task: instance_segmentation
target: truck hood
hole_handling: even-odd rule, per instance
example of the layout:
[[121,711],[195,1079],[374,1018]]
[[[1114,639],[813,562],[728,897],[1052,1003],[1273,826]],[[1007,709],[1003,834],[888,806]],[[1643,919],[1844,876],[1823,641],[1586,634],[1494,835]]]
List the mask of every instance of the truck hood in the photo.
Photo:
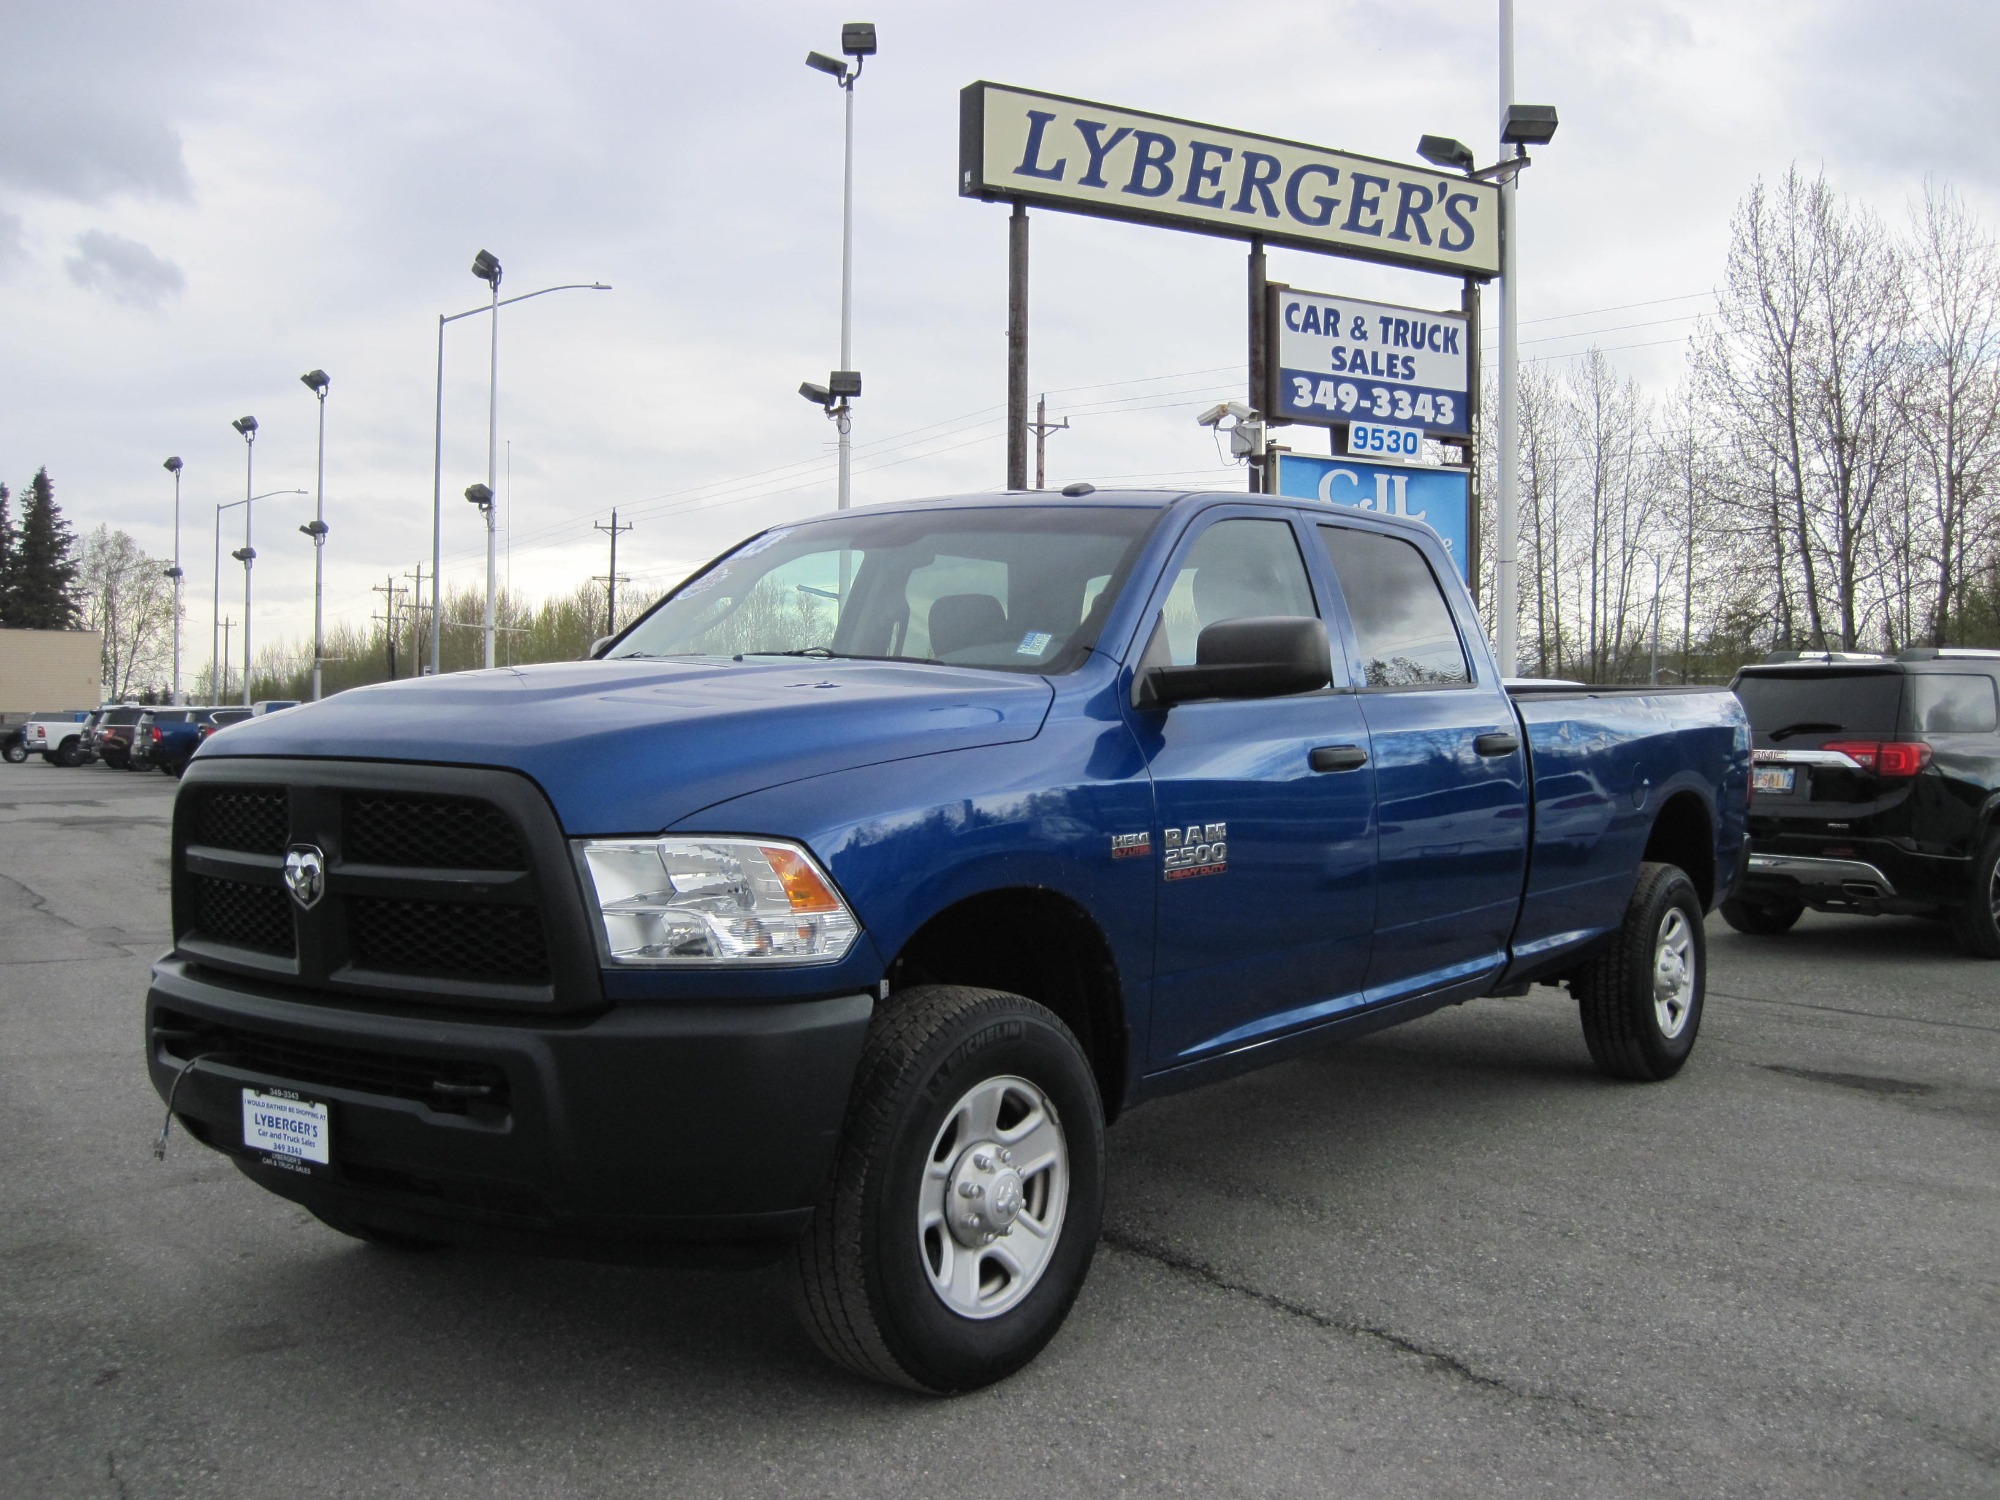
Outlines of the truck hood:
[[1038,733],[1054,694],[1043,677],[918,664],[789,659],[662,661],[624,659],[487,670],[379,684],[238,724],[212,736],[199,753],[202,760],[238,756],[367,759],[489,766],[523,771],[545,789],[566,832],[580,836],[658,831],[715,802],[800,779],[914,756],[1028,740]]

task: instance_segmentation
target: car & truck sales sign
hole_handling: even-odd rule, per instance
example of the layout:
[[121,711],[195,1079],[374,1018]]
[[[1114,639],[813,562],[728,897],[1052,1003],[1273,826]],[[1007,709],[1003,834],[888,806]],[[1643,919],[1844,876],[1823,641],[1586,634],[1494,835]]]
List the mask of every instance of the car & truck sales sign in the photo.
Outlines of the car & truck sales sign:
[[1272,342],[1277,366],[1270,410],[1278,419],[1319,424],[1378,422],[1420,427],[1434,436],[1468,434],[1468,327],[1465,315],[1326,296],[1275,286],[1270,289]]
[[961,91],[960,195],[1005,200],[1305,249],[1483,280],[1499,273],[1498,187],[1456,175],[1164,116],[980,81]]

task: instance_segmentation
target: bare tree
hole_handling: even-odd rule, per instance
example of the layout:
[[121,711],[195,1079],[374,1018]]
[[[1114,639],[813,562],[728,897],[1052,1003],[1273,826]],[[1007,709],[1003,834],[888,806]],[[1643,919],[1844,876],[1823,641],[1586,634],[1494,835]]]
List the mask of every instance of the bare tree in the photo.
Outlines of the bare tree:
[[129,533],[101,525],[83,541],[77,584],[83,599],[84,628],[102,631],[102,674],[105,691],[112,701],[123,701],[143,686],[160,683],[169,675],[174,603],[171,583],[165,576],[166,561],[146,555]]

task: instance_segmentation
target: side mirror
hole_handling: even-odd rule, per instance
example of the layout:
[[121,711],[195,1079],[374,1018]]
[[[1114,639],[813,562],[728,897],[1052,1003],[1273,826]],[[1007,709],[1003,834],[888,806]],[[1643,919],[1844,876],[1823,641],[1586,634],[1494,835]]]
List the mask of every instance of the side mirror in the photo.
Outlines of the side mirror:
[[602,651],[616,639],[614,635],[604,635],[595,638],[586,654],[585,660],[597,659]]
[[1203,629],[1198,639],[1196,664],[1142,666],[1133,683],[1134,707],[1157,710],[1198,699],[1252,699],[1307,693],[1330,685],[1331,653],[1325,628],[1318,619],[1307,617],[1255,617],[1220,622]]

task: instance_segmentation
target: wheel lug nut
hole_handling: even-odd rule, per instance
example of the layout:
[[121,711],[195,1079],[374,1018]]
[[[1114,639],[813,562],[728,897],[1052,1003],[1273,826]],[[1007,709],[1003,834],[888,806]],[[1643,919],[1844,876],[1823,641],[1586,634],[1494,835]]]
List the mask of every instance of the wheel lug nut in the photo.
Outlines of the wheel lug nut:
[[959,1192],[962,1197],[974,1197],[979,1190],[976,1184],[966,1181],[959,1184]]
[[973,1160],[974,1166],[980,1170],[989,1172],[993,1170],[993,1160],[990,1155],[983,1152],[974,1156]]
[[999,1159],[1002,1164],[1011,1164],[1012,1158],[1011,1150],[1003,1149],[999,1153]]
[[977,1228],[979,1221],[976,1215],[968,1214],[963,1217],[962,1223],[964,1228],[972,1230]]

